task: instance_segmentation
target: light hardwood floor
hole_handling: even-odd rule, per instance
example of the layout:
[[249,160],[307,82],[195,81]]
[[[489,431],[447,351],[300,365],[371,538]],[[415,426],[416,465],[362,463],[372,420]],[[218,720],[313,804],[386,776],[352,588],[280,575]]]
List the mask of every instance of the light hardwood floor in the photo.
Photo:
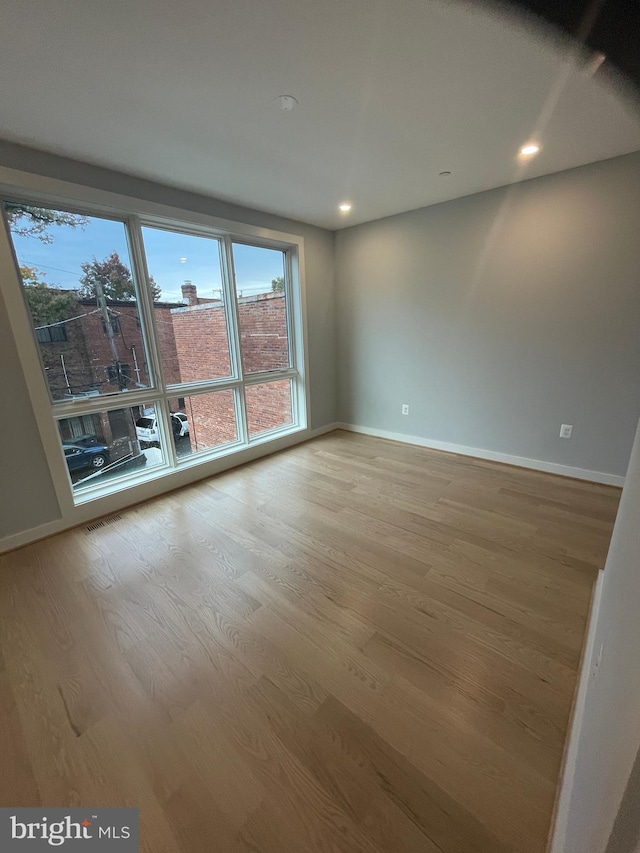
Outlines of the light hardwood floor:
[[0,562],[1,657],[0,662],[0,805],[139,805],[143,850],[152,853],[311,853],[315,851],[389,851],[395,853],[539,853],[545,846],[593,582],[606,554],[620,490],[341,432],[337,432],[124,512],[121,520],[92,532],[79,529],[6,555]]

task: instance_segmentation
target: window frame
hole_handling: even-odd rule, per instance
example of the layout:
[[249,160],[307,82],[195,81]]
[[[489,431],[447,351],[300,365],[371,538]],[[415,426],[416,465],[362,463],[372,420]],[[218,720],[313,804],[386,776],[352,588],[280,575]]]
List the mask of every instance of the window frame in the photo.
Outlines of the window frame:
[[[125,224],[132,274],[137,287],[139,314],[146,346],[150,381],[148,388],[113,392],[80,400],[54,402],[45,379],[39,347],[28,310],[10,232],[3,208],[0,242],[0,289],[5,299],[9,317],[62,517],[95,515],[96,508],[84,506],[100,500],[107,512],[193,481],[230,466],[222,457],[237,456],[237,465],[256,454],[242,452],[308,430],[309,394],[308,382],[304,277],[304,241],[302,237],[126,196],[0,167],[0,195],[3,201],[24,202],[65,211],[111,219]],[[225,292],[231,361],[236,373],[231,378],[167,385],[164,381],[142,235],[142,225],[218,239],[221,250],[222,281]],[[57,423],[64,418],[93,414],[157,402],[158,426],[166,462],[149,473],[134,472],[74,494]],[[233,267],[232,242],[283,250],[291,367],[243,375]],[[177,459],[170,426],[169,399],[233,388],[239,441]],[[291,377],[294,423],[249,440],[243,389],[245,385]]]
[[[296,364],[295,357],[296,352],[295,341],[295,324],[291,309],[292,304],[291,293],[291,284],[292,268],[289,262],[289,255],[285,252],[283,256],[283,267],[284,289],[287,329],[287,339],[289,367],[283,368],[276,368],[263,371],[248,371],[244,374],[243,361],[241,365],[245,379],[256,376],[266,376],[277,373],[283,373],[290,369],[295,369]],[[233,277],[235,282],[235,265],[233,261],[233,244],[238,244],[263,248],[274,249],[272,245],[261,245],[252,241],[233,239],[231,243],[231,258],[234,272]],[[238,332],[238,341],[242,350],[241,337],[239,319],[237,324]],[[236,311],[236,317],[239,313],[238,297],[235,293]]]

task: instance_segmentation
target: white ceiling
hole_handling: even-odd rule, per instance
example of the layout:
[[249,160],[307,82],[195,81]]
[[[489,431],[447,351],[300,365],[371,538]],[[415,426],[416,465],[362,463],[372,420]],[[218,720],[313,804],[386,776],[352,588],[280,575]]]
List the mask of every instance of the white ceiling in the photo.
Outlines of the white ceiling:
[[[436,0],[149,0],[64,0],[2,0],[0,39],[0,137],[330,228],[361,222],[507,184],[516,178],[538,176],[640,149],[640,117],[614,93],[604,68],[593,78],[577,68],[567,71],[566,50],[477,3]],[[515,153],[531,136],[538,136],[544,150],[524,171],[517,167]],[[274,100],[280,94],[295,95],[300,106],[284,114]],[[353,202],[353,212],[346,218],[336,210],[343,198]],[[449,178],[438,177],[441,170],[452,170]]]

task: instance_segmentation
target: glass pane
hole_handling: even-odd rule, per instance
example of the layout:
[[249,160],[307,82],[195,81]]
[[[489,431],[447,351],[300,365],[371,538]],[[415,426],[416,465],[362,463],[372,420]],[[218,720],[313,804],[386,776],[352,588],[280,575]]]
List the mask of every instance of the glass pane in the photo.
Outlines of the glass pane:
[[124,223],[24,204],[5,202],[5,209],[21,274],[25,295],[48,384],[54,401],[148,387],[150,383],[144,337],[141,325]]
[[163,464],[165,459],[153,413],[154,407],[146,409],[140,407],[126,408],[63,419],[58,422],[60,436],[67,465],[75,492],[94,486],[117,480],[133,472],[145,471]]
[[159,347],[167,385],[227,377],[231,375],[231,363],[221,274],[219,240],[144,226],[142,230],[149,273],[157,284],[160,294],[155,304],[155,315]]
[[240,335],[244,372],[249,373],[290,367],[286,303],[286,294],[284,284],[284,255],[283,251],[234,243],[233,250]]
[[177,454],[179,458],[203,451],[213,449],[238,440],[234,393],[231,389],[195,395],[170,401],[170,406],[173,436]]
[[254,437],[265,432],[285,426],[293,423],[291,388],[291,382],[289,379],[247,386],[245,390],[246,405],[249,436]]

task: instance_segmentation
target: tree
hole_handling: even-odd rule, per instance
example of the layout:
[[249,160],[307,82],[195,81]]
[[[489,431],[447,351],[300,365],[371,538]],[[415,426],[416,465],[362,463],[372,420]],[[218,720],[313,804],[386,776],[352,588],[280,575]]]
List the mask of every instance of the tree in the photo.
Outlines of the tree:
[[283,276],[279,276],[271,280],[272,290],[274,292],[278,292],[283,293],[285,285],[284,278]]
[[[135,288],[130,270],[122,261],[117,252],[113,253],[102,261],[99,261],[94,257],[92,262],[86,262],[80,265],[84,274],[80,280],[81,287],[80,296],[85,299],[97,297],[96,285],[101,285],[105,297],[110,300],[120,300],[131,301],[135,299]],[[155,301],[161,297],[161,289],[151,276],[149,282]]]
[[53,225],[84,229],[90,220],[84,216],[45,208],[41,208],[18,203],[6,202],[5,207],[10,228],[13,235],[24,237],[34,237],[46,244],[50,244],[54,241],[52,235],[48,232],[48,228]]
[[69,318],[72,314],[77,304],[77,295],[73,292],[57,290],[56,288],[50,288],[46,282],[38,278],[38,271],[34,268],[21,265],[20,269],[28,305],[34,326],[36,327],[56,323]]

